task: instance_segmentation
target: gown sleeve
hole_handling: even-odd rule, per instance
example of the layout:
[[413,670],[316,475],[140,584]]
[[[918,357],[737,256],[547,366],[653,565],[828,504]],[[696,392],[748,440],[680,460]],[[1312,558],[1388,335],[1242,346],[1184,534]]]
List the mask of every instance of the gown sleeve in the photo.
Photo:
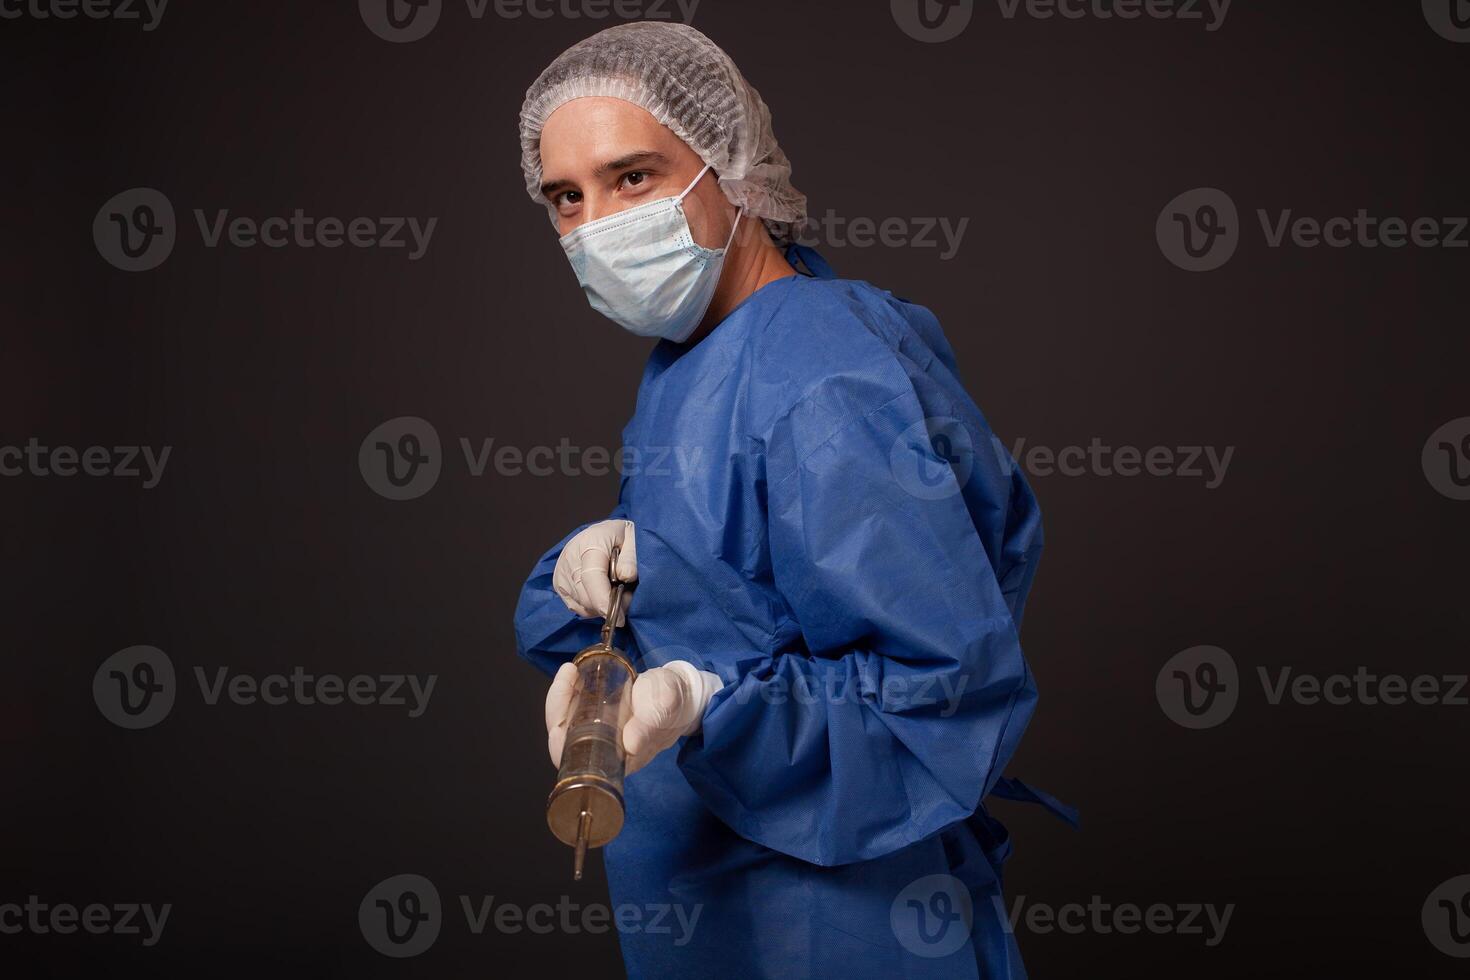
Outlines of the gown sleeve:
[[[768,462],[768,529],[772,576],[796,623],[773,637],[770,654],[749,660],[710,702],[700,733],[685,740],[678,759],[687,780],[714,813],[745,838],[813,864],[828,866],[874,859],[909,845],[971,815],[999,778],[1031,715],[1037,693],[1019,643],[1017,621],[1040,548],[1040,515],[1024,479],[977,415],[945,420],[952,428],[942,443],[911,389],[875,400],[879,407],[846,417],[812,404],[797,406],[785,423],[793,450],[785,467]],[[852,392],[834,377],[836,400],[852,404]]]
[[[570,611],[552,587],[552,578],[558,558],[567,541],[594,522],[590,522],[576,528],[542,556],[532,569],[521,591],[514,618],[518,654],[548,675],[554,675],[561,664],[568,662],[581,650],[599,641],[602,620],[584,619]],[[624,507],[620,504],[606,520],[627,518]]]

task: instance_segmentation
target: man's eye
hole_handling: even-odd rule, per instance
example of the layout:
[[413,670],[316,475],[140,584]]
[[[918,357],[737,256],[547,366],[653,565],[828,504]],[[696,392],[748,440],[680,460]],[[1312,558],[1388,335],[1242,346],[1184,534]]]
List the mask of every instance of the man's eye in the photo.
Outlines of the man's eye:
[[554,203],[559,206],[573,205],[580,202],[582,196],[580,192],[576,191],[566,191],[556,196]]
[[626,184],[631,187],[637,186],[643,183],[648,176],[646,172],[638,171],[627,173],[623,179]]

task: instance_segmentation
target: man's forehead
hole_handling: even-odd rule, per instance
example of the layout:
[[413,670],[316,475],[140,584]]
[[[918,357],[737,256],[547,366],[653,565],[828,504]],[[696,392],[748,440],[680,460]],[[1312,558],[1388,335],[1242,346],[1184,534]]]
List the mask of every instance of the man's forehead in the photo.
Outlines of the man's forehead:
[[642,106],[621,99],[597,96],[572,99],[552,112],[543,127],[541,136],[543,147],[549,140],[558,141],[570,136],[585,135],[592,132],[609,135],[623,133],[642,135],[646,139],[657,135],[678,138]]

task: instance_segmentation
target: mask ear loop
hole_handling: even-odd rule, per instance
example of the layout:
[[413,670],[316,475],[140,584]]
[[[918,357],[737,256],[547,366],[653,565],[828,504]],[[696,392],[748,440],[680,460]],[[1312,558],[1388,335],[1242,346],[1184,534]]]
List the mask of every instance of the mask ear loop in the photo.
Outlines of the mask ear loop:
[[[673,200],[682,204],[683,199],[688,196],[706,173],[712,171],[712,166],[707,163],[686,189]],[[726,243],[721,252],[727,252],[732,244],[741,219],[745,210],[743,206],[737,210],[737,215]]]
[[711,165],[707,164],[704,167],[685,190],[674,199],[677,202],[682,202],[684,198],[688,196],[704,175],[712,169]]
[[733,223],[731,232],[726,244],[721,252],[727,253],[733,243],[734,238],[744,212],[744,207],[740,207],[737,211],[737,216]]

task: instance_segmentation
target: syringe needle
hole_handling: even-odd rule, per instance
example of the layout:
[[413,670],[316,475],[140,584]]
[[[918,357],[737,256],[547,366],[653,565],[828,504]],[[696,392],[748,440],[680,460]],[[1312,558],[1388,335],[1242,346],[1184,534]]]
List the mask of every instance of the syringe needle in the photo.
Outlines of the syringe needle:
[[583,810],[580,814],[574,852],[574,880],[580,881],[582,877],[588,837],[590,827],[591,815],[587,810]]

